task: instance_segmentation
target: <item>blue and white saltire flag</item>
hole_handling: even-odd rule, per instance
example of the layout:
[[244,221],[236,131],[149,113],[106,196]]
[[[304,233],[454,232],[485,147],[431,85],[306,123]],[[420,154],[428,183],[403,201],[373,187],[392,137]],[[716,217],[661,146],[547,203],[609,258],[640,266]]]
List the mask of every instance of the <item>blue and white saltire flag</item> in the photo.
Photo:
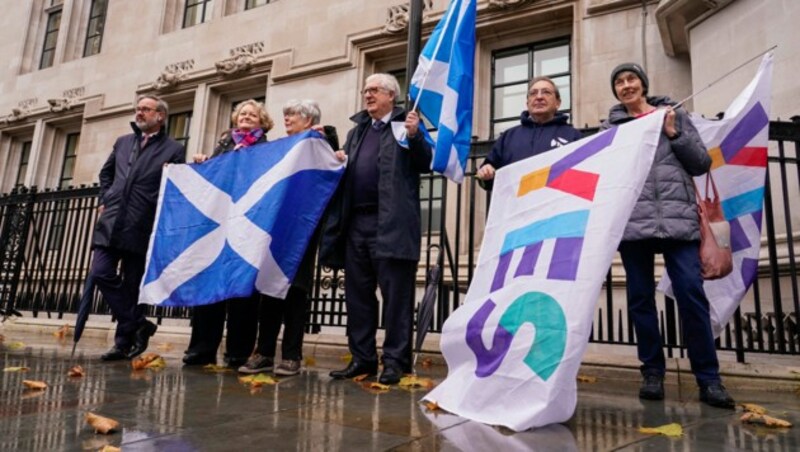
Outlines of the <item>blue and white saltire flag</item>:
[[448,377],[424,397],[447,411],[472,420],[520,431],[568,420],[573,415],[577,400],[577,375],[589,337],[597,299],[628,220],[648,175],[661,133],[664,109],[642,118],[521,161],[498,170],[478,264],[463,305],[445,321],[440,346],[448,365]]
[[283,299],[296,273],[310,239],[344,171],[344,164],[338,161],[324,137],[312,131],[228,153],[200,164],[170,165],[163,172],[154,229],[147,253],[147,264],[138,302],[163,306],[192,306],[208,304],[230,298],[249,296],[255,291]]
[[470,146],[472,122],[476,8],[476,0],[452,0],[444,16],[435,29],[420,55],[418,66],[412,78],[409,95],[421,112],[438,130],[432,165],[433,170],[441,173],[455,182],[460,183],[463,179]]
[[[731,227],[731,245],[733,257],[733,272],[724,278],[704,282],[704,290],[709,301],[711,323],[715,336],[720,335],[757,277],[760,252],[764,196],[767,171],[769,117],[773,53],[764,56],[756,76],[731,104],[721,120],[710,120],[694,115],[692,120],[709,152],[712,159],[711,171],[718,189],[724,214]],[[671,282],[665,271],[657,289],[673,297]],[[705,191],[705,175],[694,178],[702,197]]]

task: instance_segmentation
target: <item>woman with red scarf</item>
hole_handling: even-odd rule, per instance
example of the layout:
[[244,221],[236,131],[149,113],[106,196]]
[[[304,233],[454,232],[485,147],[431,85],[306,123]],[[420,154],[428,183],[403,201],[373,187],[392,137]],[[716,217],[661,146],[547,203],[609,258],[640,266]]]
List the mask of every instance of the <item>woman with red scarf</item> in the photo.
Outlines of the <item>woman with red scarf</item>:
[[[244,364],[253,351],[255,345],[257,328],[259,293],[249,297],[230,299],[217,303],[195,307],[193,312],[191,337],[189,346],[182,361],[187,365],[202,365],[216,363],[217,350],[221,342],[225,320],[227,315],[227,329],[226,350],[224,358],[228,367],[237,368]],[[223,133],[214,151],[210,157],[204,154],[197,154],[193,157],[194,163],[200,163],[223,154],[267,141],[266,133],[274,126],[262,103],[249,99],[238,104],[231,116],[233,128]]]

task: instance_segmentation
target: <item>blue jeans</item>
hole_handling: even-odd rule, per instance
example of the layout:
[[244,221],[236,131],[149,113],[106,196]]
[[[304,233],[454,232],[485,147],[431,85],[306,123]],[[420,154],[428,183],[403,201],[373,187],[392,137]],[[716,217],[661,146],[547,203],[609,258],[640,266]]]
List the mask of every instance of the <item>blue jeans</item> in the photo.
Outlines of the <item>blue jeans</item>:
[[699,242],[667,239],[649,239],[645,240],[621,242],[619,249],[627,279],[628,310],[636,332],[638,356],[642,363],[641,370],[644,375],[652,374],[664,376],[665,362],[655,301],[654,259],[656,254],[663,254],[667,272],[671,280],[681,322],[681,327],[692,370],[699,385],[703,386],[712,381],[719,380],[719,366],[710,322],[709,303],[704,292],[699,255]]

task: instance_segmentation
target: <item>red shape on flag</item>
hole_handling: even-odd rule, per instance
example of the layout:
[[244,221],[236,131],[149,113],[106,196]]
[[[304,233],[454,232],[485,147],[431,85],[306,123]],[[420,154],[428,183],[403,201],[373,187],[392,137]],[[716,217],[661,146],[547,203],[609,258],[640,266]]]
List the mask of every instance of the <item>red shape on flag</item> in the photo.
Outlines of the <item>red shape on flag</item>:
[[561,191],[592,201],[594,197],[599,178],[599,174],[572,169],[568,169],[562,173],[559,177],[547,184],[548,187]]
[[767,163],[767,147],[744,147],[737,152],[726,164],[755,167],[766,167]]

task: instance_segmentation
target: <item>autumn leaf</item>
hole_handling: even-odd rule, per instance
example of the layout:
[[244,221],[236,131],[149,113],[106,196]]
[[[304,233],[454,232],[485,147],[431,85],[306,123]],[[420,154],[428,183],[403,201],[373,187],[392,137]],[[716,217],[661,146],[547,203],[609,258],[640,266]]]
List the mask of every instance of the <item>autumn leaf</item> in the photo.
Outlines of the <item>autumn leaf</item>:
[[740,420],[745,423],[762,425],[773,428],[788,428],[793,427],[791,423],[785,420],[777,418],[764,414],[760,414],[752,412],[745,412],[740,419]]
[[4,346],[9,350],[16,350],[21,349],[25,347],[25,343],[18,341],[14,341],[9,343]]
[[408,376],[402,377],[398,384],[402,388],[421,388],[430,389],[434,387],[435,383],[431,379],[427,378],[421,378],[415,375]]
[[424,368],[430,368],[433,364],[433,360],[430,358],[426,358],[422,360],[421,365]]
[[147,368],[162,368],[166,366],[165,362],[161,356],[155,353],[146,353],[132,360],[131,365],[134,370],[141,370]]
[[121,448],[118,448],[110,445],[106,445],[102,449],[101,448],[99,452],[121,452]]
[[350,363],[352,360],[352,354],[348,353],[344,355],[342,355],[340,356],[340,360],[346,363]]
[[369,374],[362,374],[355,376],[352,380],[356,382],[360,382],[365,380],[365,379],[369,377]]
[[263,373],[259,373],[259,374],[241,377],[238,378],[240,382],[248,384],[254,388],[262,386],[265,384],[273,385],[278,383],[279,381],[268,375]]
[[312,356],[307,356],[309,357],[305,357],[305,366],[308,367],[312,367],[316,365],[316,359]]
[[202,367],[205,371],[212,372],[221,373],[232,372],[232,369],[231,369],[226,366],[219,365],[215,364],[208,364]]
[[22,382],[28,389],[41,390],[48,388],[46,383],[42,381],[30,380],[23,380]]
[[432,412],[437,411],[441,411],[441,407],[439,406],[437,402],[429,401],[425,400],[423,403],[427,410]]
[[116,430],[118,430],[119,426],[120,425],[118,421],[91,413],[92,412],[87,412],[85,416],[86,421],[95,431],[97,433],[107,434]]
[[52,334],[57,338],[60,339],[64,339],[65,337],[68,333],[70,328],[68,324],[65,324]]
[[24,372],[29,370],[29,368],[27,367],[7,367],[3,369],[3,372]]
[[578,375],[577,377],[577,381],[579,382],[586,383],[596,383],[597,381],[597,377],[591,376],[582,375]]
[[768,411],[765,408],[757,404],[743,403],[744,404],[740,404],[744,411],[746,412],[758,414],[764,414]]
[[662,426],[650,428],[646,427],[639,427],[639,432],[647,434],[660,434],[669,437],[681,437],[683,432],[682,431],[682,426],[677,423],[670,423]]
[[68,376],[71,377],[83,377],[85,374],[84,369],[79,365],[77,365],[73,367],[68,371]]
[[387,392],[391,389],[389,385],[385,385],[377,382],[362,383],[362,387],[368,391],[374,394],[379,394]]

